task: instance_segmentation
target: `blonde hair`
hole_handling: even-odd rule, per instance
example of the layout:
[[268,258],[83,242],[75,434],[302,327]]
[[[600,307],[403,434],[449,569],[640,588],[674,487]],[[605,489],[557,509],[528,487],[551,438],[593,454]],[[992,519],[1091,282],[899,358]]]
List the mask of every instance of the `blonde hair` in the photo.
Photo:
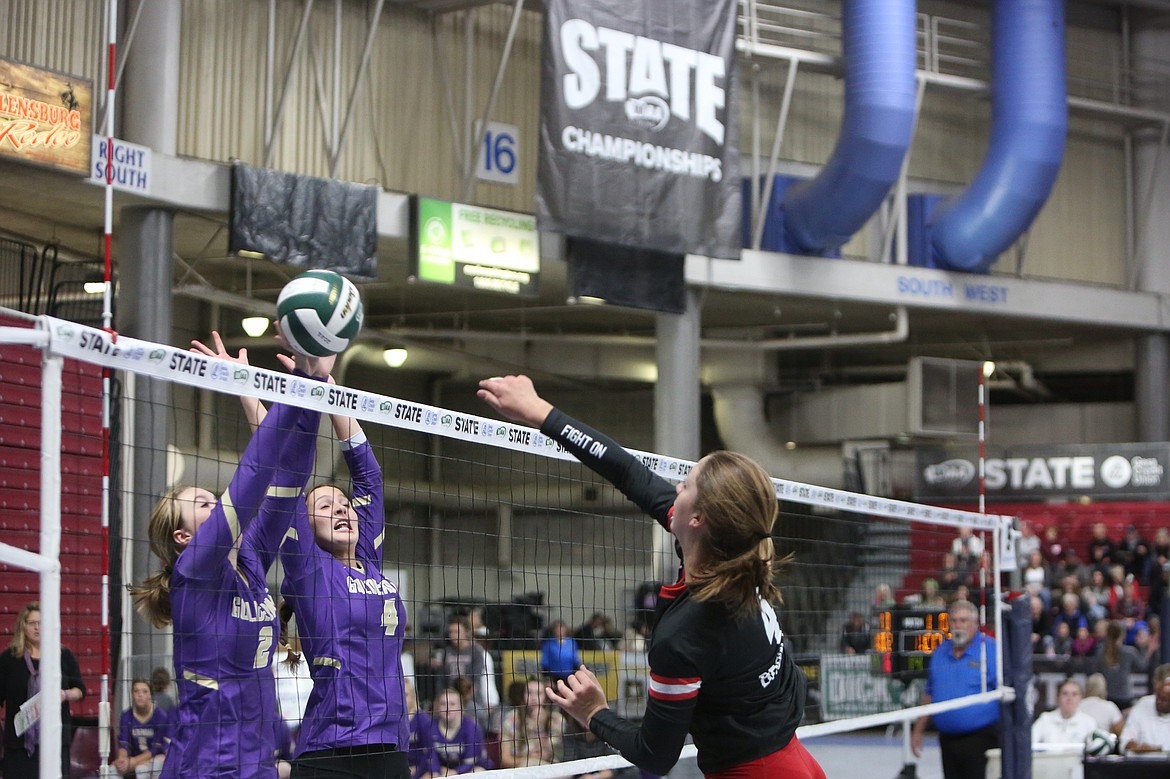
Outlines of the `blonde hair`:
[[177,496],[189,487],[184,485],[175,487],[167,491],[155,506],[149,519],[148,532],[152,552],[162,563],[161,570],[146,578],[141,585],[130,587],[138,612],[157,628],[163,628],[172,623],[170,592],[170,581],[174,566],[183,549],[174,541],[174,532],[182,527],[182,517]]
[[1103,699],[1107,697],[1107,684],[1104,675],[1100,673],[1093,673],[1087,677],[1085,689],[1085,693],[1086,697],[1095,697]]
[[9,651],[15,656],[22,657],[28,649],[26,628],[30,613],[40,611],[39,601],[34,601],[25,605],[18,614],[15,621],[13,638],[8,647]]
[[772,535],[779,510],[779,505],[771,479],[757,463],[742,454],[720,450],[707,455],[695,476],[695,512],[701,515],[708,527],[706,542],[707,559],[695,570],[688,569],[688,588],[697,600],[716,600],[724,602],[736,617],[760,613],[760,599],[778,604],[783,600],[774,580],[775,572],[793,558],[791,554],[778,562]]

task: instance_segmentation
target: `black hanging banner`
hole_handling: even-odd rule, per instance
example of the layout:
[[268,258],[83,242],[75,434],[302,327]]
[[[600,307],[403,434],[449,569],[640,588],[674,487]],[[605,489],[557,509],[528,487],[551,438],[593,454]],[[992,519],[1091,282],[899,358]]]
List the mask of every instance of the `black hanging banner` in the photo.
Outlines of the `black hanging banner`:
[[542,230],[662,252],[738,258],[741,235],[736,112],[733,104],[737,0],[547,0],[542,73],[541,149],[537,193],[537,221]]

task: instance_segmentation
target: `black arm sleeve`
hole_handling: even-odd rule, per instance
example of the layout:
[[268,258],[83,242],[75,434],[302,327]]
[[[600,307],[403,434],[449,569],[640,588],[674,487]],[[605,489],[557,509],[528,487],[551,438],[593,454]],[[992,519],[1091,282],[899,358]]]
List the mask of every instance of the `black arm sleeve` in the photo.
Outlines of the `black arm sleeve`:
[[676,493],[672,484],[654,473],[612,439],[554,408],[541,426],[541,432],[555,440],[587,466],[614,485],[617,489],[665,528],[669,529],[669,515]]
[[683,702],[665,702],[651,698],[640,725],[626,720],[607,708],[596,713],[590,721],[590,730],[601,739],[618,750],[623,757],[638,767],[656,775],[665,776],[677,762],[687,736],[695,704],[694,699]]

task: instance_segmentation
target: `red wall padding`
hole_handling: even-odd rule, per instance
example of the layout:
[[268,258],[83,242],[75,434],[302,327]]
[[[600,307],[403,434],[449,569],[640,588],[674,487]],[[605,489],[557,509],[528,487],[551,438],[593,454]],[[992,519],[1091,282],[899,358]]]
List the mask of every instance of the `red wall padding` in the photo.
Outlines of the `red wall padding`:
[[[102,559],[101,507],[102,445],[101,417],[102,399],[101,371],[95,366],[66,359],[62,385],[62,527],[61,550],[62,576],[62,640],[78,658],[84,679],[91,693],[81,704],[73,704],[73,715],[97,716],[97,693],[102,665],[100,628]],[[0,542],[36,552],[40,545],[41,352],[30,347],[0,344]],[[8,645],[17,612],[29,601],[38,599],[39,583],[36,574],[0,564],[0,645]],[[27,326],[27,323],[0,319],[0,326]]]

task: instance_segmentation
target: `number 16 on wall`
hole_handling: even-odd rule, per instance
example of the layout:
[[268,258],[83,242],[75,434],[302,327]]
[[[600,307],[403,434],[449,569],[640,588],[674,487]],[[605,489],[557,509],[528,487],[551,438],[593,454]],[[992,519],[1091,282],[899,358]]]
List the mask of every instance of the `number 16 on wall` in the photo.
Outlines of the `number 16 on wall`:
[[518,183],[519,132],[517,126],[494,122],[489,122],[484,132],[478,136],[480,140],[477,153],[476,178],[485,181],[514,185]]

